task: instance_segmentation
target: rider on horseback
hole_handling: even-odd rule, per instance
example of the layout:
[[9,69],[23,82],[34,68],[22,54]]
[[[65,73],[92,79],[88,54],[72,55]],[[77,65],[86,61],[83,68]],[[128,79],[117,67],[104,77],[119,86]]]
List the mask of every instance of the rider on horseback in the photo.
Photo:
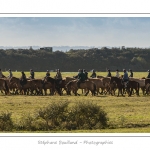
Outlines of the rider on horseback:
[[50,77],[50,73],[49,70],[47,70],[45,78],[46,77]]
[[133,73],[131,69],[129,69],[130,73],[129,77],[133,77]]
[[96,78],[96,74],[94,68],[92,71],[92,75],[89,77],[93,78]]
[[109,68],[107,71],[108,71],[107,77],[111,77],[111,73]]
[[9,74],[8,78],[11,78],[13,75],[11,69],[8,70]]
[[116,73],[116,77],[120,78],[119,77],[120,75],[119,74],[119,70],[117,68]]
[[83,68],[83,72],[85,75],[85,80],[89,79],[88,78],[88,72],[84,69]]
[[83,70],[82,68],[78,75],[78,79],[77,83],[78,89],[80,87],[80,83],[84,82],[86,78],[85,73],[84,75]]
[[146,71],[149,72],[147,78],[150,78],[150,70]]
[[34,79],[34,72],[31,68],[30,70],[30,76],[31,74],[30,78],[33,79]]
[[0,78],[4,78],[2,77],[4,76],[1,69],[0,70]]
[[60,70],[61,69],[57,69],[57,72],[55,77],[56,81],[56,84],[59,88],[60,83],[61,85],[62,80],[62,76]]
[[122,81],[125,86],[126,89],[127,85],[127,84],[129,80],[128,75],[128,74],[124,68],[123,71],[124,73]]
[[21,74],[22,72],[22,75],[20,79],[20,83],[22,86],[26,84],[27,82],[26,76],[24,72],[22,70]]

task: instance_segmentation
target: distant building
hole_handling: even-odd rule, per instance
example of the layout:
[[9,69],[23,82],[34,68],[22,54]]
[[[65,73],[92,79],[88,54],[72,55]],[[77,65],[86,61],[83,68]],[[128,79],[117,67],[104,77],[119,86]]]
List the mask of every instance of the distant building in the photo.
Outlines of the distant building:
[[39,49],[42,50],[46,50],[52,52],[53,52],[53,47],[43,47]]
[[124,50],[125,48],[125,46],[121,46],[121,48],[119,49]]

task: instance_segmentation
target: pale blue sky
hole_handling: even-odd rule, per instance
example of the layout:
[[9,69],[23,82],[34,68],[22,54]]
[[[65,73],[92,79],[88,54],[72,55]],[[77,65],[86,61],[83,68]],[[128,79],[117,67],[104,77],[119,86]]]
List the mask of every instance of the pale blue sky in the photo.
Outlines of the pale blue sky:
[[11,17],[0,17],[0,46],[113,46],[126,46],[146,47],[150,46],[150,17],[145,18],[133,17],[129,18],[125,17],[37,17],[33,18],[29,17],[23,17],[19,18]]

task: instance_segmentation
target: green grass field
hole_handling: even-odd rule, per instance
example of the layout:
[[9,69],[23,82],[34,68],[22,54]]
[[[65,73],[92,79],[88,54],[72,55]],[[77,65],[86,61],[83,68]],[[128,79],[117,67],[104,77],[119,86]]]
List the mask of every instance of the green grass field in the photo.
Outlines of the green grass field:
[[[32,96],[16,95],[12,95],[6,96],[2,94],[0,96],[0,113],[5,112],[11,112],[12,114],[12,118],[13,122],[18,123],[20,119],[26,115],[30,115],[32,116],[36,115],[37,111],[41,108],[45,107],[54,102],[69,101],[71,105],[80,101],[88,102],[89,101],[97,104],[102,107],[105,112],[106,112],[109,119],[108,124],[111,126],[107,129],[95,130],[84,130],[62,131],[48,131],[51,132],[72,132],[85,133],[83,132],[90,133],[90,132],[97,133],[134,133],[138,132],[143,133],[150,133],[150,97],[148,96],[144,96],[140,92],[140,97],[134,96],[130,97],[124,96],[126,97],[120,97],[105,95],[101,95],[92,97],[91,95],[86,96],[80,95],[82,96],[68,96],[64,94],[63,96],[56,95],[54,96]],[[145,77],[147,76],[147,73],[146,73],[137,72],[133,75],[138,78]],[[46,74],[42,72],[35,72],[35,78],[43,78]],[[71,77],[77,74],[77,72],[71,73],[66,73],[62,72],[63,77],[69,76]],[[18,72],[13,72],[14,77],[20,77],[22,73]],[[98,72],[97,75],[101,75],[106,76],[107,72]],[[50,76],[54,77],[56,73],[54,71]],[[4,71],[4,75],[8,76],[8,73]],[[26,76],[28,77],[30,72],[26,72]],[[115,76],[115,72],[111,74]],[[30,132],[28,131],[20,131],[23,132]],[[45,131],[38,131],[41,132],[47,132]],[[91,74],[90,72],[89,75]],[[122,74],[124,73],[119,73]]]

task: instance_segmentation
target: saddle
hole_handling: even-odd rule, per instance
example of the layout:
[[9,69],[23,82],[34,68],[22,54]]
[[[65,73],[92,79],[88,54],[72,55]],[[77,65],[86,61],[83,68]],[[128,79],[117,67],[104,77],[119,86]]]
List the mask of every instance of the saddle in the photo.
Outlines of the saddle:
[[77,84],[78,88],[80,88],[80,84],[83,83],[85,83],[85,81],[78,81]]

